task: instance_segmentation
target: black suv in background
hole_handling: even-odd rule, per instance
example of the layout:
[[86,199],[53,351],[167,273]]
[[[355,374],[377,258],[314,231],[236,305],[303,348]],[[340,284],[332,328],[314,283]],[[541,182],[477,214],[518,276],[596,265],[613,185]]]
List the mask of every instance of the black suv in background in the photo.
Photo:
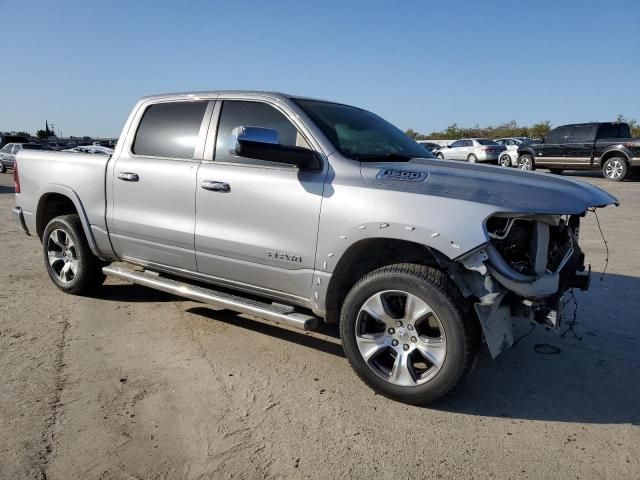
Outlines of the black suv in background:
[[518,168],[525,170],[533,170],[537,167],[546,167],[556,174],[565,170],[601,168],[606,179],[614,181],[621,181],[628,175],[631,170],[640,168],[640,139],[632,139],[628,123],[585,123],[560,126],[554,129],[539,141],[518,148]]

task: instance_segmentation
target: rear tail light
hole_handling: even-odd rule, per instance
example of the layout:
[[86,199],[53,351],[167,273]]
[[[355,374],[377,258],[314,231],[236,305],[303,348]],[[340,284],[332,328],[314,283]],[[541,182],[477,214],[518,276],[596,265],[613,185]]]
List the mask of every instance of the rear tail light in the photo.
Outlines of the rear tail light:
[[17,159],[14,164],[13,174],[14,186],[14,190],[16,194],[20,193],[20,185],[18,169],[18,164]]

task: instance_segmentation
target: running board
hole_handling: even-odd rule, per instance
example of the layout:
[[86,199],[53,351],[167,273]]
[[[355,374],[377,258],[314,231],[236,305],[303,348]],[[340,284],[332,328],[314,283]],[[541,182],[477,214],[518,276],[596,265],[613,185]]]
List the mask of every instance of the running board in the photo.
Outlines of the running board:
[[162,277],[147,271],[134,271],[123,267],[110,265],[102,268],[103,273],[108,276],[112,276],[129,282],[200,302],[209,304],[241,313],[259,317],[294,328],[305,330],[310,330],[316,328],[318,324],[318,317],[293,311],[293,307],[285,305],[261,302],[236,295]]

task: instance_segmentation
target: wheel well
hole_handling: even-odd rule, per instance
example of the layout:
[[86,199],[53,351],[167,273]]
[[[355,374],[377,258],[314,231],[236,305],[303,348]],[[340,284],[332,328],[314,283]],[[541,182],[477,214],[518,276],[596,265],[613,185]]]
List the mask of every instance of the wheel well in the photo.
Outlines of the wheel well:
[[67,197],[58,193],[50,193],[43,195],[39,202],[36,215],[36,231],[39,238],[41,238],[48,223],[55,217],[68,214],[78,214],[77,210],[73,202]]
[[338,323],[342,304],[348,293],[356,282],[369,272],[385,266],[397,263],[412,263],[436,267],[440,267],[436,254],[443,255],[423,245],[409,241],[385,238],[361,240],[350,247],[342,256],[332,274],[326,297],[326,311],[325,322],[330,323]]
[[605,161],[611,158],[615,157],[619,157],[624,159],[627,163],[627,165],[629,164],[629,160],[627,156],[624,152],[617,150],[611,150],[602,155],[601,159],[600,160],[600,164],[601,168],[603,166]]

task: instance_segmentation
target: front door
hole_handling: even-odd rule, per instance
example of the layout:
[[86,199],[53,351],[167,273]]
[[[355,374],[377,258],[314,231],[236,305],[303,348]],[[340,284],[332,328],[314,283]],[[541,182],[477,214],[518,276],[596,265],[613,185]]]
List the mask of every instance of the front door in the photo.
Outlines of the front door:
[[[309,298],[314,265],[319,218],[324,182],[327,170],[326,166],[313,170],[299,169],[294,166],[240,157],[232,153],[232,130],[239,126],[250,126],[274,129],[278,132],[279,144],[309,148],[308,142],[282,111],[269,104],[257,101],[228,100],[219,102],[212,119],[211,136],[218,125],[213,158],[203,160],[198,173],[196,196],[196,217],[195,240],[198,271],[223,284],[280,298],[298,300]],[[211,189],[211,184],[221,187]]]
[[537,166],[543,166],[551,168],[564,168],[565,164],[566,145],[570,138],[572,127],[569,126],[565,127],[559,127],[551,131],[544,139],[544,143],[534,145],[535,155],[535,162]]
[[148,106],[141,118],[134,140],[130,146],[125,145],[113,168],[112,185],[113,208],[110,225],[116,251],[120,257],[176,268],[196,271],[194,245],[196,177],[200,160],[196,159],[196,144],[203,141],[205,130],[202,126],[208,101],[182,101],[158,103]]

